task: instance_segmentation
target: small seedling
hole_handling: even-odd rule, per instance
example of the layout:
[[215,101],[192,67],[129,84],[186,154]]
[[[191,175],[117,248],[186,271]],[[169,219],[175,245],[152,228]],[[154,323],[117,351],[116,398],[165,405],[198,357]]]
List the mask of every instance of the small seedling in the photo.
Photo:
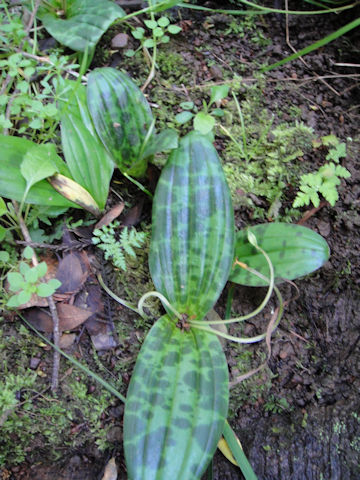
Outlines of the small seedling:
[[224,115],[224,111],[220,108],[216,106],[214,109],[210,110],[213,104],[220,105],[222,100],[227,97],[229,90],[229,86],[225,85],[215,85],[211,89],[210,101],[207,103],[203,100],[203,109],[199,111],[199,110],[192,101],[182,102],[180,105],[184,112],[177,114],[175,118],[178,124],[184,124],[193,119],[193,125],[194,129],[204,135],[211,134],[216,122],[216,117],[221,117]]
[[[9,290],[16,293],[8,299],[6,306],[15,308],[27,303],[31,298],[33,294],[37,294],[40,297],[50,297],[62,283],[56,279],[51,279],[47,282],[43,281],[47,271],[47,266],[46,262],[42,262],[32,268],[27,261],[21,261],[19,264],[19,271],[13,271],[8,273],[7,278],[9,285]],[[25,260],[30,260],[34,253],[33,249],[27,246],[24,250],[22,255]]]
[[125,254],[135,258],[136,254],[133,247],[140,248],[144,241],[146,236],[145,232],[138,232],[134,229],[129,230],[127,227],[123,228],[120,234],[118,236],[117,234],[120,224],[118,221],[114,221],[114,222],[99,229],[94,229],[92,241],[97,247],[104,251],[104,256],[107,261],[110,258],[115,267],[119,268],[125,271],[127,270]]
[[146,30],[142,27],[138,27],[134,29],[131,33],[134,38],[140,41],[141,44],[139,48],[136,50],[131,49],[127,50],[125,54],[129,57],[133,56],[142,48],[150,49],[155,47],[156,45],[161,44],[168,43],[170,40],[168,33],[173,34],[178,34],[182,30],[180,26],[176,25],[170,23],[170,21],[167,17],[163,16],[157,20],[153,19],[145,20],[144,22],[145,26],[149,29],[152,34],[152,37],[147,36]]

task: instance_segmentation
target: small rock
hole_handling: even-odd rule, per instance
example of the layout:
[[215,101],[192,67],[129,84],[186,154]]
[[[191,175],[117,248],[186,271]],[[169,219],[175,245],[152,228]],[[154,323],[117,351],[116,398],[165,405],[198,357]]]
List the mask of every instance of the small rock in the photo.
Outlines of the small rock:
[[106,436],[108,441],[112,443],[121,442],[122,440],[122,430],[119,426],[115,426],[111,428],[110,428]]
[[124,33],[118,33],[111,41],[111,47],[117,49],[126,47],[128,43],[128,35]]
[[39,365],[40,361],[40,358],[34,357],[30,359],[30,366],[29,364],[30,369],[35,370],[36,370]]
[[209,67],[210,72],[213,78],[218,80],[222,80],[223,78],[223,74],[222,70],[219,66],[215,65],[213,65]]
[[331,231],[330,223],[321,220],[317,223],[317,227],[318,229],[320,234],[324,237],[328,237]]

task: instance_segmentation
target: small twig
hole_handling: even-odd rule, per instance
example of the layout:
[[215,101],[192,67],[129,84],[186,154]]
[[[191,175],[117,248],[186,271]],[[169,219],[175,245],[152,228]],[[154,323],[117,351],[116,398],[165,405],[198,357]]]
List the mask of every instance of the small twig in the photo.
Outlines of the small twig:
[[[49,57],[45,56],[40,56],[32,54],[25,52],[20,49],[16,49],[16,53],[20,53],[25,57],[30,58],[38,61],[42,63],[46,63],[50,65],[54,66],[54,64],[50,59]],[[65,68],[63,68],[63,70],[72,75],[79,78],[80,74],[79,73],[73,70]],[[81,80],[87,80],[87,76],[83,75]]]
[[328,202],[324,200],[325,201],[321,201],[319,206],[306,211],[302,218],[297,222],[298,225],[302,225],[307,222],[307,220],[317,213],[320,209],[326,206],[330,206]]
[[[52,319],[53,323],[53,341],[55,346],[59,348],[60,333],[59,328],[59,319],[55,303],[53,297],[49,296],[47,298]],[[57,390],[59,381],[58,378],[59,374],[60,358],[60,353],[56,350],[54,350],[51,390],[54,392]],[[32,241],[27,227],[18,206],[17,202],[13,201],[13,205],[18,218],[20,228],[24,238],[26,242],[31,243]],[[36,267],[39,263],[35,251],[32,257],[32,264]]]
[[[10,120],[11,112],[11,108],[14,100],[16,96],[16,92],[14,92],[11,96],[7,104],[5,115],[5,119],[8,120]],[[9,133],[9,128],[4,128],[3,133],[3,135],[8,135]]]

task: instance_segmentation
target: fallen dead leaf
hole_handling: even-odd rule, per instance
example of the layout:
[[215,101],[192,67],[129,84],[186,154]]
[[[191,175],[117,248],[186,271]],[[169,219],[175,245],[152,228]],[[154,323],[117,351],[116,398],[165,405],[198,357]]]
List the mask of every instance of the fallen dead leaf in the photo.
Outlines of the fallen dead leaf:
[[123,226],[130,227],[134,226],[139,223],[142,212],[144,201],[142,198],[138,203],[127,212],[123,219],[122,224]]
[[124,208],[124,204],[122,201],[121,203],[116,205],[109,210],[96,224],[93,229],[98,229],[105,225],[108,225],[119,216],[122,212]]
[[[70,331],[75,329],[85,322],[92,314],[91,311],[82,309],[72,305],[61,303],[56,304],[59,320],[59,331]],[[25,315],[26,319],[37,329],[43,332],[49,333],[53,333],[53,322],[49,311],[42,309],[34,308],[28,310]]]
[[105,468],[104,474],[102,478],[102,480],[117,480],[118,475],[117,468],[114,456],[113,458],[110,459]]
[[72,252],[67,254],[60,260],[56,278],[61,281],[62,285],[58,288],[57,293],[60,294],[69,293],[67,292],[73,293],[78,292],[85,282],[89,272],[86,268],[84,269],[78,252]]
[[61,336],[59,342],[59,347],[62,349],[66,349],[73,345],[75,341],[76,337],[76,334],[72,333],[67,333],[62,335]]

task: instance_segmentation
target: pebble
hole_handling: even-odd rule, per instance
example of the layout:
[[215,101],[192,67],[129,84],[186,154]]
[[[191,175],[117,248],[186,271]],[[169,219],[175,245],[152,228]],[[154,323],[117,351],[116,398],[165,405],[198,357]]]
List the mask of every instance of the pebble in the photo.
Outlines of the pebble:
[[129,39],[128,35],[124,33],[120,33],[111,39],[111,47],[117,49],[126,47],[128,43],[128,39]]

